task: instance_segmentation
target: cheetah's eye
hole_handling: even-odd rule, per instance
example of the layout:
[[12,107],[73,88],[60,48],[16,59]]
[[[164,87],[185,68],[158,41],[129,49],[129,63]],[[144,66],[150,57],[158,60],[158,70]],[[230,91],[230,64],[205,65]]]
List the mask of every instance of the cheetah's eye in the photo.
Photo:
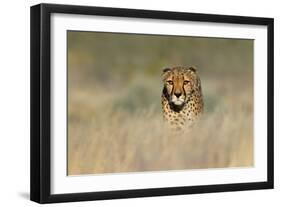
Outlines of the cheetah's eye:
[[186,80],[182,83],[185,85],[189,84],[191,82]]
[[173,81],[169,80],[166,82],[171,85],[173,85]]

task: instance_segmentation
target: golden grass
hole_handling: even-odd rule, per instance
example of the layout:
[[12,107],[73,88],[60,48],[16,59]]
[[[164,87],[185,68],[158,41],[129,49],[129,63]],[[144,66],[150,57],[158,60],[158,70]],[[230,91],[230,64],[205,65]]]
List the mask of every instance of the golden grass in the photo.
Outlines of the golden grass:
[[205,113],[201,120],[192,130],[181,133],[176,133],[167,131],[163,122],[160,108],[161,82],[155,79],[147,80],[141,78],[131,83],[130,87],[100,87],[96,84],[90,85],[70,85],[69,91],[68,110],[68,175],[74,175],[100,173],[155,171],[192,169],[238,167],[253,166],[253,98],[252,83],[246,82],[247,78],[227,79],[210,78],[202,81],[205,102]]

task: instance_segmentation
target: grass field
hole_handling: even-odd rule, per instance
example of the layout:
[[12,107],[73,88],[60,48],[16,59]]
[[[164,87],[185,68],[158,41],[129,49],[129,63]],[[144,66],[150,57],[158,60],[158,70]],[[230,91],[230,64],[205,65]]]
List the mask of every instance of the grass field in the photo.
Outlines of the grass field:
[[[164,48],[171,47],[171,54],[161,53],[164,39],[157,43],[158,39],[139,36],[133,41],[131,35],[119,35],[87,33],[69,33],[68,92],[68,175],[103,173],[149,171],[236,167],[244,167],[253,166],[253,112],[252,45],[251,41],[192,38],[186,40],[186,47],[181,45],[185,39],[169,39]],[[161,76],[161,65],[186,64],[183,55],[187,47],[199,49],[189,54],[191,65],[197,65],[201,77],[205,106],[205,111],[202,119],[191,131],[179,133],[170,132],[166,129],[162,119],[161,104],[161,93],[162,89]],[[147,51],[158,54],[153,56],[149,55]],[[131,40],[134,44],[129,44]],[[136,50],[135,46],[139,46]]]

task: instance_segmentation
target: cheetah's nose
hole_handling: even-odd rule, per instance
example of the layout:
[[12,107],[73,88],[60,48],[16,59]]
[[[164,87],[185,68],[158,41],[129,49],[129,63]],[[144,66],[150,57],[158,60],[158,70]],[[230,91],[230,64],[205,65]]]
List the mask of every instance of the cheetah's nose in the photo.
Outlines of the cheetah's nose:
[[181,95],[181,92],[175,92],[174,94],[178,99]]

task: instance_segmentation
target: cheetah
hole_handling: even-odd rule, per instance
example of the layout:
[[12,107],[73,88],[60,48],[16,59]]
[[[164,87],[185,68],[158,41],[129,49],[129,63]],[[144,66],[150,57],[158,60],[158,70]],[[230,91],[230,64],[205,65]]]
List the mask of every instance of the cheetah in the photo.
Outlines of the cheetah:
[[163,69],[162,77],[164,85],[162,92],[162,105],[163,115],[164,119],[172,129],[181,130],[190,128],[201,115],[203,113],[203,109],[204,105],[200,79],[197,71],[195,67],[186,67],[178,66],[176,67]]

